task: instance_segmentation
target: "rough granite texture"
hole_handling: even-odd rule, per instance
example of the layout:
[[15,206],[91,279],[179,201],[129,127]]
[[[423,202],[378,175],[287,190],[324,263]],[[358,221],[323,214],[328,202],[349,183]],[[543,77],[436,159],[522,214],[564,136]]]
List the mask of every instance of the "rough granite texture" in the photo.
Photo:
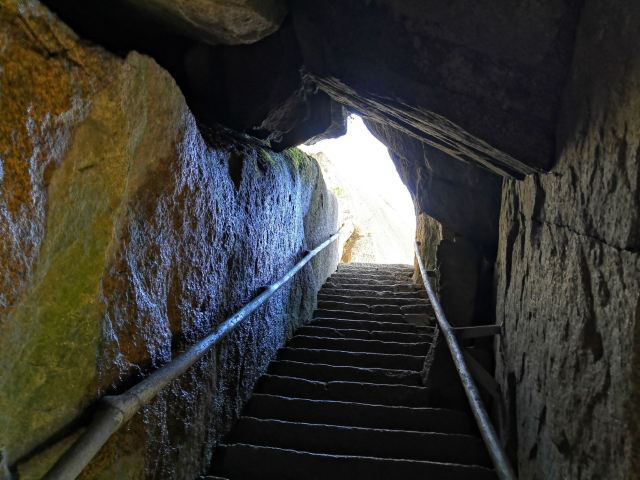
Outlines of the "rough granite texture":
[[477,247],[485,250],[490,256],[494,255],[497,242],[498,221],[500,208],[501,177],[475,165],[460,161],[390,126],[367,120],[366,124],[371,133],[389,148],[390,155],[401,178],[414,198],[417,211],[424,212],[438,221],[451,231],[476,243]]
[[329,96],[312,85],[303,83],[301,75],[302,61],[292,23],[287,20],[276,33],[254,44],[238,46],[214,46],[203,44],[194,44],[185,51],[183,60],[170,60],[171,52],[154,56],[167,65],[184,92],[188,103],[198,122],[207,125],[221,124],[260,139],[278,151],[301,144],[316,135],[320,135],[329,130],[336,131],[334,114],[332,110],[334,104]]
[[[379,123],[404,181],[413,192],[428,268],[440,269],[442,301],[459,309],[446,311],[454,324],[492,323],[494,314],[476,299],[489,300],[497,231],[495,316],[506,332],[496,343],[496,371],[506,406],[498,424],[522,479],[632,479],[640,477],[640,133],[640,3],[626,0],[479,1],[393,0],[295,0],[281,32],[250,46],[205,46],[138,21],[103,1],[78,10],[73,0],[49,0],[87,36],[123,54],[135,48],[148,53],[172,73],[205,124],[223,123],[270,141],[279,149],[334,127],[333,105],[325,93]],[[33,0],[0,0],[0,431],[0,471],[43,446],[51,447],[18,468],[23,478],[36,478],[74,435],[74,419],[104,393],[121,391],[216,325],[335,229],[335,204],[313,162],[295,150],[279,155],[206,128],[206,143],[172,78],[147,57],[133,53],[123,60],[81,41]],[[313,294],[337,260],[336,247],[303,272],[220,348],[164,392],[105,447],[83,478],[193,478],[203,471],[217,438],[227,429],[273,352],[313,307]],[[505,180],[497,226],[499,179],[455,159],[467,160],[524,181]],[[61,442],[41,445],[56,432]],[[308,80],[318,82],[320,94],[309,88]]]
[[[427,268],[438,270],[440,300],[449,322],[457,326],[493,323],[491,286],[493,273],[492,267],[496,249],[502,178],[475,165],[463,162],[392,127],[368,119],[366,123],[369,130],[380,140],[388,146],[390,155],[402,180],[411,194],[417,215],[416,239],[421,243],[422,258]],[[421,278],[416,264],[415,281],[420,282]]]
[[251,43],[259,40],[276,31],[287,13],[286,1],[280,0],[126,0],[136,7],[155,15],[161,20],[178,31],[190,37],[212,44],[226,44],[230,45]]
[[559,162],[550,174],[530,176],[523,183],[507,182],[503,192],[497,267],[497,321],[504,322],[506,335],[497,347],[498,375],[509,411],[504,434],[516,443],[520,479],[631,479],[640,477],[639,391],[640,311],[640,59],[636,50],[640,37],[640,6],[637,2],[588,0],[584,7],[559,130]]
[[530,172],[549,169],[553,161],[556,117],[572,48],[579,1],[563,0],[497,2],[493,0],[349,0],[294,0],[290,7],[307,70],[325,91],[346,105],[443,150],[454,157],[480,163],[497,172],[519,176]]
[[[436,258],[438,246],[443,239],[443,227],[437,220],[424,213],[421,213],[416,216],[416,241],[418,245],[421,257],[425,267],[429,271],[434,271],[437,267]],[[416,259],[414,259],[414,274],[413,278],[415,282],[420,283],[422,279],[418,264]]]
[[[212,329],[286,271],[304,254],[336,230],[336,200],[326,189],[317,163],[296,149],[279,154],[235,140],[220,130],[207,131],[205,142],[174,80],[150,58],[135,53],[122,60],[81,41],[37,2],[0,1],[0,183],[0,449],[3,463],[15,466],[18,460],[37,455],[17,465],[21,478],[39,478],[74,433],[73,421],[102,394],[122,391]],[[311,316],[316,292],[339,258],[336,245],[315,259],[222,345],[177,380],[114,437],[85,472],[82,478],[194,478],[206,469],[215,442],[233,421],[257,378],[293,328]]]
[[[283,21],[287,6],[283,0],[235,0],[231,2],[218,0],[111,0],[107,2],[76,0],[42,0],[45,4],[82,37],[123,57],[134,51],[150,56],[173,76],[185,97],[188,105],[200,125],[216,128],[220,125],[256,138],[265,146],[278,151],[299,145],[312,138],[329,133],[339,134],[345,128],[343,110],[325,93],[302,79],[303,64],[294,28],[289,18]],[[180,11],[198,6],[207,7],[190,12],[202,16],[212,23],[221,22],[231,29],[250,28],[253,17],[269,11],[279,18],[270,26],[269,34],[253,42],[209,41],[201,39],[197,26],[191,25],[187,28],[176,28],[177,24],[188,22],[189,14],[181,15]]]

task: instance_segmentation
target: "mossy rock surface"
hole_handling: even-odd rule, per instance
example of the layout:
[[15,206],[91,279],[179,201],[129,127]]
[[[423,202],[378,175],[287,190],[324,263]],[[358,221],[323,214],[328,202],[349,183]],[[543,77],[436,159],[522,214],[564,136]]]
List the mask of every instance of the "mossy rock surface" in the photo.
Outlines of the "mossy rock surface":
[[[17,466],[25,478],[38,478],[64,448],[55,439],[73,434],[72,422],[106,392],[120,392],[206,334],[290,268],[305,250],[325,240],[336,228],[336,211],[326,204],[327,192],[317,166],[230,140],[205,143],[175,81],[151,59],[133,52],[125,60],[86,45],[37,2],[31,2],[20,13],[41,38],[30,36],[17,17],[18,2],[5,0],[0,8],[1,63],[0,90],[13,92],[0,98],[4,121],[0,123],[0,234],[0,448],[11,466],[20,458],[32,458]],[[223,344],[162,392],[107,444],[82,478],[195,478],[206,470],[215,443],[238,415],[256,380],[293,327],[311,316],[316,291],[338,261],[335,252],[329,251],[297,275]],[[66,55],[47,57],[39,40],[64,43]],[[270,167],[260,175],[258,165],[268,154]]]

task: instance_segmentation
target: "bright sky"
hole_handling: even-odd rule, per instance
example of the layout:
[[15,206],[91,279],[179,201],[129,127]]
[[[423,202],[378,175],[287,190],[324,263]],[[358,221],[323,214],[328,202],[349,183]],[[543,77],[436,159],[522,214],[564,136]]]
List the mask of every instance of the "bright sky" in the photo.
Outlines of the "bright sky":
[[378,250],[388,250],[378,254],[377,261],[381,263],[413,263],[413,240],[415,233],[415,217],[413,203],[406,187],[401,181],[385,146],[370,133],[359,116],[351,115],[348,120],[348,130],[346,135],[335,139],[325,140],[310,146],[302,145],[301,149],[308,153],[322,152],[331,159],[332,166],[336,171],[331,173],[338,178],[341,185],[348,190],[355,204],[356,216],[362,220],[379,244]]

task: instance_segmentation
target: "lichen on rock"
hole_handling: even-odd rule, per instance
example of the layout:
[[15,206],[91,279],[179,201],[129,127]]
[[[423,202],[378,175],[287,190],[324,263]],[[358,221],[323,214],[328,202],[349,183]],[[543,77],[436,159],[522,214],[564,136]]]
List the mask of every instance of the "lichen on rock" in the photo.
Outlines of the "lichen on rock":
[[[222,130],[209,130],[205,140],[172,77],[147,56],[133,53],[123,60],[81,41],[37,2],[4,1],[0,7],[0,66],[0,100],[4,117],[0,130],[0,156],[4,173],[0,188],[0,290],[5,294],[0,305],[0,448],[7,463],[18,468],[24,478],[39,478],[59,453],[58,443],[74,433],[79,416],[104,393],[122,391],[208,332],[290,268],[305,251],[325,239],[336,230],[336,201],[326,189],[316,162],[268,151],[271,162],[262,162],[259,149],[234,139]],[[231,338],[174,383],[112,439],[84,474],[84,478],[193,478],[205,471],[214,443],[234,419],[268,361],[294,327],[310,317],[317,289],[338,261],[335,245],[319,256],[255,314]]]

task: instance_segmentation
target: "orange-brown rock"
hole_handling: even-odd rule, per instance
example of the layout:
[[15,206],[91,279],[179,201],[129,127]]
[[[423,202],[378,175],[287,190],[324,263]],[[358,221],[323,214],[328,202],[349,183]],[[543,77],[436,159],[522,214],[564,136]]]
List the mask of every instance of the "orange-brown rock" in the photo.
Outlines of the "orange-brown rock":
[[[221,321],[290,268],[307,248],[314,247],[336,230],[335,199],[326,189],[316,161],[296,150],[275,153],[236,141],[220,130],[208,130],[205,140],[172,77],[148,57],[134,53],[122,59],[83,42],[38,3],[7,0],[0,5],[0,99],[3,115],[0,133],[0,325],[0,448],[3,462],[16,467],[22,478],[39,478],[72,437],[83,412],[105,393],[123,390],[216,327]],[[335,246],[297,275],[224,344],[168,388],[111,441],[85,473],[85,478],[140,478],[153,474],[168,478],[193,478],[205,470],[210,448],[233,420],[254,382],[291,330],[312,312],[316,290],[338,260]]]

